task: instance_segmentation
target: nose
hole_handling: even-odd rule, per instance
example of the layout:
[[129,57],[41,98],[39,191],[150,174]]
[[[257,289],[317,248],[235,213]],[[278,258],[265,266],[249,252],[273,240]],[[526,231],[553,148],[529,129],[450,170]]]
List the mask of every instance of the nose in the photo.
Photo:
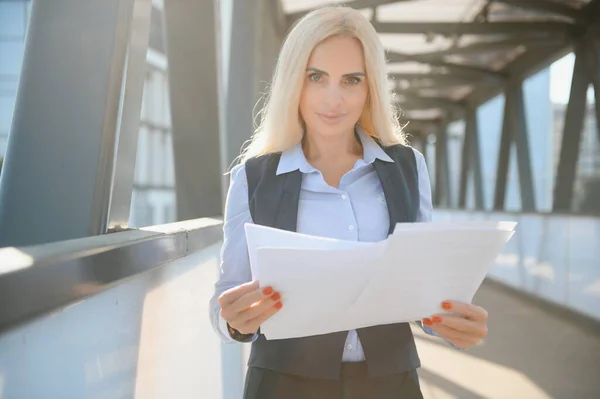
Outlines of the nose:
[[326,102],[328,106],[335,109],[342,103],[342,95],[340,85],[335,83],[329,83],[326,94]]

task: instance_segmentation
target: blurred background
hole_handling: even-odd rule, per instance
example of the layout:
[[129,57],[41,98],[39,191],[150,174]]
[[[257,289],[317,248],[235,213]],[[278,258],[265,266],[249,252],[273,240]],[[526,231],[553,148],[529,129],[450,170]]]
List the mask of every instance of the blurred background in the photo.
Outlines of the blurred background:
[[[0,373],[0,398],[241,398],[248,345],[220,343],[209,325],[208,304],[218,272],[222,214],[231,164],[252,132],[282,42],[293,22],[315,7],[338,2],[319,0],[0,0]],[[490,334],[481,346],[460,353],[414,329],[424,366],[420,370],[425,398],[600,398],[600,63],[600,0],[356,0],[345,2],[371,19],[387,51],[389,76],[411,144],[426,155],[434,196],[435,220],[517,220],[517,230],[474,299],[490,312]]]

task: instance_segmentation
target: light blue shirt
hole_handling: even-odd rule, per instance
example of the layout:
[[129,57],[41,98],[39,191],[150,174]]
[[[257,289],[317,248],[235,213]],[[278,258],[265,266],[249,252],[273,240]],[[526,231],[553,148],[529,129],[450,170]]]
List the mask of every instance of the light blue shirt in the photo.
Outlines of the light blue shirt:
[[[377,173],[372,164],[377,159],[386,162],[394,162],[374,140],[359,128],[358,134],[363,146],[363,159],[357,160],[353,168],[341,177],[338,189],[326,183],[320,171],[311,166],[306,159],[301,144],[283,152],[276,173],[281,174],[297,170],[303,173],[298,211],[297,232],[307,234],[346,240],[372,242],[380,241],[387,238],[389,229],[389,216],[385,198]],[[226,323],[220,315],[220,307],[217,299],[224,291],[251,280],[251,272],[244,228],[244,223],[253,223],[248,206],[248,190],[244,165],[238,165],[231,171],[231,180],[224,217],[224,240],[221,252],[221,262],[220,275],[215,287],[215,293],[211,301],[211,319],[213,326],[223,341],[233,342],[226,329]],[[417,222],[431,222],[432,212],[431,185],[423,154],[413,148],[416,157],[420,197],[420,206],[417,217]],[[348,335],[341,361],[364,361],[364,353],[356,331],[352,329]],[[427,333],[435,335],[427,326],[422,326]]]

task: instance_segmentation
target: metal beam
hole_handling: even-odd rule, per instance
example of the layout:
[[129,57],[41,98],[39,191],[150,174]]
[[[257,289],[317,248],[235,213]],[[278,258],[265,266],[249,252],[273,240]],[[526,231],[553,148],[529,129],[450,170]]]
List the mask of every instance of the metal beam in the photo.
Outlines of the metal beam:
[[469,176],[470,160],[470,156],[471,138],[469,129],[465,129],[465,132],[463,138],[463,143],[461,155],[461,165],[459,185],[459,190],[458,209],[466,209],[466,201],[468,180]]
[[[415,0],[356,0],[349,3],[345,1],[337,1],[331,4],[333,5],[340,4],[345,4],[355,9],[362,9],[384,5],[392,3],[398,3],[412,1],[417,1]],[[313,9],[309,9],[287,14],[288,25],[291,25],[296,21],[301,18],[305,15],[309,13]]]
[[426,64],[436,67],[445,68],[452,72],[460,71],[467,74],[496,80],[500,82],[504,80],[504,75],[498,72],[477,66],[453,63],[442,60],[437,57],[429,56],[425,56],[418,54],[406,54],[390,51],[388,54],[388,63],[415,62]]
[[[143,70],[150,23],[151,0],[110,0],[102,1],[57,0],[33,2],[25,47],[25,53],[7,152],[0,183],[0,246],[22,246],[78,238],[106,233],[111,212],[111,198],[118,198],[119,202],[127,202],[133,180],[137,135],[143,86]],[[113,215],[128,216],[129,204],[119,203]]]
[[421,106],[431,108],[456,108],[454,107],[462,108],[461,104],[450,99],[435,97],[424,97],[404,96],[400,93],[398,104],[405,104],[415,106]]
[[473,107],[469,107],[467,110],[466,125],[467,134],[470,138],[469,148],[470,152],[466,155],[470,157],[473,179],[473,187],[475,199],[475,209],[483,210],[485,206],[484,204],[483,185],[481,161],[481,154],[479,142],[479,132],[477,116],[477,108]]
[[277,33],[284,38],[289,27],[287,16],[284,12],[283,7],[282,0],[266,0],[265,4],[268,12],[270,13],[270,17],[275,25]]
[[504,110],[502,128],[496,172],[496,177],[494,199],[493,209],[499,211],[503,211],[505,207],[506,190],[508,177],[510,156],[510,150],[513,139],[512,138],[512,130],[510,125],[510,121],[513,116],[511,115],[512,109],[510,105],[509,97],[505,94]]
[[586,60],[588,48],[583,43],[579,43],[575,52],[576,57],[573,72],[570,95],[565,117],[560,155],[555,185],[553,211],[571,211],[572,205],[574,183],[576,175],[576,167],[579,155],[579,149],[587,102],[586,97],[589,84],[589,77],[586,70]]
[[170,100],[171,108],[176,200],[178,221],[217,216],[222,214],[220,151],[218,93],[217,44],[214,2],[188,1],[165,1],[165,25],[166,29]]
[[593,38],[590,42],[590,64],[589,71],[590,79],[592,83],[594,90],[595,102],[596,124],[596,130],[598,134],[598,139],[600,144],[600,39],[595,40]]
[[496,78],[491,78],[488,76],[474,76],[463,71],[455,71],[455,73],[442,73],[433,71],[430,73],[394,73],[387,75],[392,79],[397,80],[420,81],[418,80],[426,81],[430,81],[435,85],[439,84],[442,85],[498,85],[503,82]]
[[434,197],[436,205],[440,206],[451,207],[451,198],[449,165],[447,139],[447,126],[443,126],[438,132],[436,139],[435,156],[436,159],[435,164],[435,190]]
[[536,210],[530,154],[528,135],[528,131],[523,94],[522,84],[519,82],[510,85],[507,90],[509,104],[512,108],[511,119],[511,127],[513,131],[516,147],[520,188],[521,208],[522,212],[533,212]]
[[108,218],[107,231],[117,231],[128,227],[129,222],[135,170],[141,107],[145,82],[146,58],[149,42],[152,8],[150,0],[138,1],[134,4],[131,32],[131,37],[125,62],[127,67],[124,76],[125,82],[123,92],[121,114],[118,129],[118,136],[116,148],[116,160],[114,168],[114,178]]
[[580,10],[570,6],[565,3],[561,3],[553,0],[552,1],[544,0],[492,0],[492,2],[505,4],[519,8],[551,13],[572,19],[579,23],[585,23],[586,19]]
[[492,35],[505,34],[511,36],[523,35],[527,34],[538,35],[541,33],[552,33],[567,34],[580,31],[582,29],[574,24],[563,22],[535,22],[531,21],[521,22],[490,22],[486,23],[468,22],[407,22],[374,22],[372,23],[378,33],[399,34],[426,34],[431,33],[445,35],[466,35],[470,34],[487,35]]
[[495,51],[500,51],[519,46],[534,47],[556,46],[564,43],[568,36],[562,35],[555,35],[544,38],[531,38],[527,39],[512,37],[502,40],[476,42],[468,45],[457,47],[452,47],[442,50],[424,53],[417,54],[422,57],[441,57],[453,55],[462,55],[477,54]]

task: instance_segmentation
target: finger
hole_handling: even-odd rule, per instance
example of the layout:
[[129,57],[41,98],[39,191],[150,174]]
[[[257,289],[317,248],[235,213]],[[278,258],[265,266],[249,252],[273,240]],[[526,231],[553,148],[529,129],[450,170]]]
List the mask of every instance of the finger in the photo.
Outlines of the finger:
[[280,302],[280,295],[277,293],[269,297],[268,297],[248,308],[244,311],[239,313],[238,317],[241,323],[244,323],[248,321],[257,317],[271,307],[275,307],[276,303]]
[[232,303],[242,296],[259,288],[259,284],[258,281],[252,281],[239,285],[229,289],[222,293],[219,297],[219,303],[222,308]]
[[447,326],[438,324],[438,325],[431,326],[431,329],[437,333],[441,337],[451,342],[458,347],[465,348],[470,346],[475,345],[481,342],[481,338],[471,335],[465,333],[451,328]]
[[445,310],[454,312],[463,316],[470,320],[477,321],[486,321],[488,317],[487,311],[483,308],[479,306],[472,304],[462,302],[454,301],[443,301],[442,304],[442,308]]
[[247,330],[255,333],[262,324],[276,313],[283,307],[281,301],[276,303],[280,305],[271,306],[257,316],[253,318],[248,320],[244,323],[243,328],[247,329]]
[[250,307],[254,304],[272,296],[278,295],[278,293],[274,293],[272,287],[267,287],[261,290],[257,289],[245,294],[240,297],[228,306],[232,312],[240,312],[244,311]]
[[436,315],[432,317],[433,323],[434,321],[434,326],[441,325],[457,331],[463,333],[479,337],[483,337],[487,335],[487,327],[485,323],[472,321],[459,316],[449,315]]

